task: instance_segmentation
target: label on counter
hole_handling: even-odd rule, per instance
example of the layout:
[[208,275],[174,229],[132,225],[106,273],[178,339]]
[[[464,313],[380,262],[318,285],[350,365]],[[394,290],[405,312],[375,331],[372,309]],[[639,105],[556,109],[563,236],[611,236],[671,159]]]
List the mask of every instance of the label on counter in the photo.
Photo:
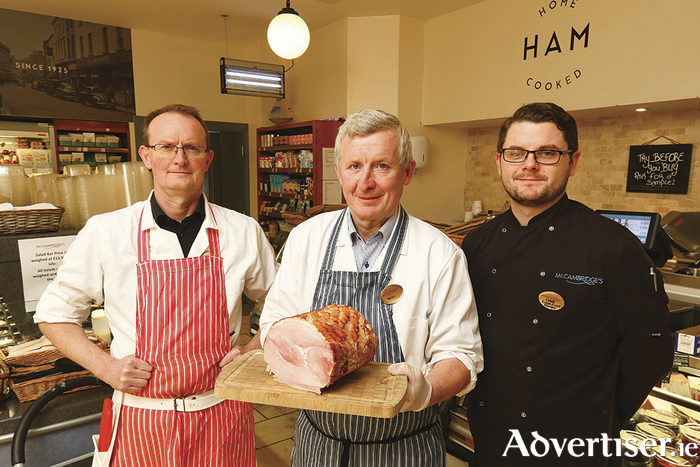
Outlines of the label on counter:
[[696,345],[697,337],[684,334],[678,334],[677,341],[677,349],[678,351],[690,354],[695,354]]
[[46,288],[56,275],[57,270],[62,263],[64,254],[75,239],[75,235],[47,237],[18,240],[19,253],[26,312],[34,312],[39,299]]

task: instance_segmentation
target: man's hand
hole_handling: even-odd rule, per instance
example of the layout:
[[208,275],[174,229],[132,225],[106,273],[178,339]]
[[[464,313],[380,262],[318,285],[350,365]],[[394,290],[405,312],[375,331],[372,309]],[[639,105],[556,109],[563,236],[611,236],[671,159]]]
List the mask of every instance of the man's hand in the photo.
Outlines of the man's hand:
[[40,322],[39,327],[43,334],[67,357],[91,372],[100,379],[114,388],[123,392],[137,392],[146,386],[151,375],[152,368],[150,364],[131,355],[118,359],[105,352],[91,342],[86,336],[81,326],[71,323],[52,323]]
[[243,347],[239,346],[234,346],[231,351],[228,352],[220,362],[219,364],[221,368],[225,367],[229,363],[244,353]]
[[430,382],[426,380],[421,371],[415,367],[405,362],[403,363],[396,363],[389,366],[387,370],[391,375],[406,375],[408,379],[407,396],[401,409],[400,412],[410,411],[419,411],[427,408],[430,404],[432,393],[432,386]]
[[260,333],[256,333],[249,343],[244,346],[233,346],[232,350],[227,353],[224,357],[219,363],[222,368],[232,361],[237,358],[241,355],[255,349],[261,349],[260,337]]
[[128,393],[136,393],[146,386],[151,376],[152,366],[146,362],[137,358],[133,354],[120,359],[114,359],[113,363],[107,366],[106,370],[100,378],[115,389]]

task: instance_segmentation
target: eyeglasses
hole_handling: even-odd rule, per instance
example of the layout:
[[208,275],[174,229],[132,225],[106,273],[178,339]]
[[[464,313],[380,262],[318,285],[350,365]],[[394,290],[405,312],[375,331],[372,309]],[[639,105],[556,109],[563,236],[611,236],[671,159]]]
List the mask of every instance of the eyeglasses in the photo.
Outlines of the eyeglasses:
[[206,155],[208,151],[204,148],[199,146],[184,146],[182,147],[170,144],[156,144],[154,145],[147,145],[146,147],[150,148],[160,155],[165,156],[174,156],[178,150],[182,149],[185,156],[189,158],[202,158]]
[[562,151],[558,150],[529,150],[513,148],[507,148],[501,150],[501,155],[504,161],[511,163],[521,163],[525,161],[530,153],[534,154],[536,162],[539,164],[548,165],[554,165],[558,163],[562,155],[575,152],[571,150]]

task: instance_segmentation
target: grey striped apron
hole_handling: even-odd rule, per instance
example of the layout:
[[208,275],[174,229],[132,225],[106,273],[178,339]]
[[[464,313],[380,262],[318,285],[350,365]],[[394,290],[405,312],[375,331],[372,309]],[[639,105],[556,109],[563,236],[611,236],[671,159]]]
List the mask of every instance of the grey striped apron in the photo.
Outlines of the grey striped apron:
[[[403,412],[390,419],[358,416],[316,411],[300,410],[296,425],[296,430],[291,463],[293,467],[338,467],[355,466],[362,467],[417,466],[444,467],[446,454],[442,429],[438,421],[438,406],[434,405],[420,412]],[[397,224],[387,246],[387,251],[380,271],[362,272],[332,270],[338,238],[342,228],[346,228],[344,222],[347,208],[339,217],[333,229],[325,254],[312,305],[314,310],[333,303],[350,306],[361,312],[372,325],[379,340],[379,345],[373,360],[379,362],[396,363],[405,361],[392,316],[392,306],[382,303],[379,296],[382,290],[388,285],[407,232],[409,218],[401,206]]]

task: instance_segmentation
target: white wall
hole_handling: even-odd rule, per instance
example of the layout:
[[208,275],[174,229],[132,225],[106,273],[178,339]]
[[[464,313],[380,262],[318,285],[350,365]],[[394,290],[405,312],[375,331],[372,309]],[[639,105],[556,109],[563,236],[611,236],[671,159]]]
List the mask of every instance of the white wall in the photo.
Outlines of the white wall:
[[[477,121],[508,116],[524,102],[555,101],[568,110],[592,109],[622,105],[697,98],[700,86],[700,30],[696,25],[700,14],[700,2],[693,0],[615,0],[559,0],[552,2],[540,0],[490,0],[426,22],[425,65],[424,123],[432,124]],[[581,41],[575,39],[574,50],[570,50],[571,28],[581,32],[590,23],[588,48]],[[537,34],[539,47],[537,59],[530,53],[524,61],[525,37],[532,45]],[[562,51],[544,54],[555,31]],[[552,90],[526,85],[529,77],[533,82],[554,83]]]

